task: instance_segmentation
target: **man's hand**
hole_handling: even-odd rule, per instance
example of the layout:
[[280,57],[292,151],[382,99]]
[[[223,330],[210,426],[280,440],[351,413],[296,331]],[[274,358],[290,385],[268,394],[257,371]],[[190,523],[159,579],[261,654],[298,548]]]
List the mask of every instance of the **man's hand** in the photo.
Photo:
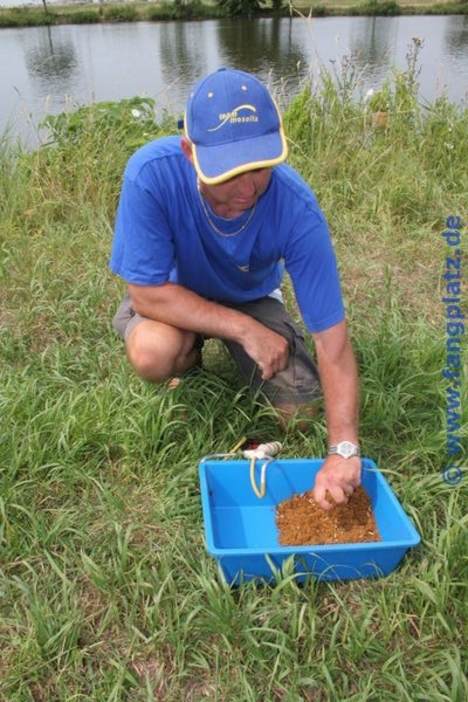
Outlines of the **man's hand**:
[[[315,486],[313,491],[314,499],[324,510],[328,510],[332,508],[334,504],[342,504],[347,503],[350,496],[361,481],[361,459],[356,456],[351,458],[345,459],[338,455],[332,455],[327,457],[322,467],[316,477]],[[333,503],[326,499],[326,494],[327,490],[333,499]]]
[[247,354],[254,360],[259,367],[262,374],[262,380],[268,380],[287,367],[289,356],[289,345],[287,340],[281,335],[273,331],[259,323],[255,323],[255,325],[251,325],[249,332],[242,341],[242,345]]
[[289,355],[288,341],[281,335],[271,330],[248,315],[241,312],[207,300],[177,284],[167,283],[156,286],[143,286],[129,284],[128,288],[134,310],[143,316],[182,330],[197,332],[209,337],[229,339],[241,345],[245,351],[259,366],[263,380],[267,380],[287,367]]

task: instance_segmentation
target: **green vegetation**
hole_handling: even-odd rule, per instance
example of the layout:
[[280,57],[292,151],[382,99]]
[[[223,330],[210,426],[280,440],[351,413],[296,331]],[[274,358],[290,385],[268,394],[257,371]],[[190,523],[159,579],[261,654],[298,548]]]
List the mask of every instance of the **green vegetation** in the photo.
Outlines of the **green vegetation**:
[[0,27],[11,27],[82,23],[145,21],[161,21],[179,19],[190,20],[231,16],[267,16],[273,14],[287,16],[296,11],[318,17],[344,15],[388,15],[411,14],[468,14],[468,3],[464,0],[444,0],[438,3],[420,3],[416,0],[360,0],[341,0],[337,3],[332,0],[324,0],[320,3],[299,1],[290,5],[283,0],[220,0],[203,2],[203,0],[163,0],[159,2],[138,2],[115,4],[107,3],[98,7],[84,3],[76,6],[50,6],[46,12],[41,8],[0,8]]
[[191,2],[184,3],[180,0],[176,0],[173,2],[164,2],[152,4],[146,8],[146,19],[153,21],[159,21],[181,19],[185,20],[200,19],[210,19],[227,16],[225,10],[220,6],[208,4],[204,4],[201,0],[191,0]]
[[[319,87],[305,89],[290,106],[285,119],[294,164],[314,188],[330,223],[340,265],[350,325],[362,375],[362,440],[365,454],[376,458],[423,537],[422,546],[408,556],[400,569],[385,580],[329,584],[312,582],[300,589],[286,574],[275,587],[248,586],[232,592],[219,579],[214,563],[205,555],[196,463],[203,454],[230,449],[243,434],[276,438],[279,432],[270,410],[239,386],[219,342],[208,342],[204,371],[171,392],[142,382],[131,373],[122,346],[109,325],[124,286],[106,270],[121,176],[127,158],[139,144],[176,128],[172,118],[155,125],[151,100],[143,99],[93,105],[72,114],[47,119],[52,142],[31,154],[5,142],[0,152],[0,318],[0,413],[3,428],[0,446],[0,650],[0,698],[13,702],[193,700],[266,701],[338,700],[462,702],[468,695],[461,659],[465,607],[463,486],[448,487],[439,474],[446,461],[443,382],[444,342],[439,287],[445,248],[441,235],[447,215],[467,213],[468,113],[442,99],[422,109],[415,100],[416,63],[385,86],[390,116],[385,129],[372,128],[369,106],[353,99],[354,69],[346,62],[334,78],[324,73]],[[321,456],[325,447],[325,423],[321,416],[305,435],[292,428],[285,437],[284,456]],[[465,405],[464,438],[468,426]]]
[[401,14],[401,9],[399,4],[394,0],[384,0],[383,2],[378,0],[368,0],[368,2],[364,2],[362,5],[358,5],[350,8],[350,14],[355,15],[372,15],[393,16]]
[[130,4],[119,5],[104,7],[103,12],[103,17],[104,21],[123,22],[130,22],[139,19],[139,16],[136,7]]
[[[52,25],[56,23],[56,14],[46,13],[41,9],[37,8],[0,8],[0,27],[12,27],[33,26]],[[97,15],[97,13],[92,13]]]
[[[261,0],[217,0],[219,6],[223,8],[227,16],[246,16],[250,18],[259,14],[261,7]],[[274,10],[278,12],[282,3],[275,2],[273,6]]]
[[75,24],[84,24],[97,23],[101,21],[102,16],[99,12],[92,9],[84,9],[82,10],[78,10],[70,15],[69,22]]

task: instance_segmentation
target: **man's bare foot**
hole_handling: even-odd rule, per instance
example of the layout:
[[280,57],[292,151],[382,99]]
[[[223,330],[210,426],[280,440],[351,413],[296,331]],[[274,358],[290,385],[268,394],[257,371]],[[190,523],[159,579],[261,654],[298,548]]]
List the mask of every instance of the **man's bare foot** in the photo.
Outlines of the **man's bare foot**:
[[281,428],[285,431],[292,428],[296,428],[305,433],[310,427],[312,422],[317,416],[319,409],[319,404],[317,401],[313,404],[303,405],[288,404],[274,405],[274,408],[277,414],[277,418]]
[[202,366],[202,355],[200,349],[193,349],[190,354],[189,359],[191,363],[186,369],[183,369],[180,375],[174,376],[166,381],[165,385],[166,389],[171,390],[175,390],[182,383],[184,378],[193,374],[201,370]]
[[182,381],[182,377],[171,377],[166,383],[166,389],[170,390],[174,390],[180,385]]

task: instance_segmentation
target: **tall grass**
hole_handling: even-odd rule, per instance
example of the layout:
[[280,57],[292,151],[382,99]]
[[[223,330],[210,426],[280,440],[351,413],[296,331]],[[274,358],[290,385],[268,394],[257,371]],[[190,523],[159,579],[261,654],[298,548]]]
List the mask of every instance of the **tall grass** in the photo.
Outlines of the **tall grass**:
[[[400,569],[385,580],[330,584],[311,582],[301,589],[286,577],[276,586],[227,589],[204,551],[196,462],[202,454],[230,448],[241,435],[278,436],[272,412],[237,383],[233,370],[215,340],[208,343],[205,370],[171,393],[144,383],[133,375],[109,323],[123,287],[106,269],[116,204],[124,162],[139,143],[176,129],[173,119],[155,126],[147,99],[98,105],[49,121],[52,143],[30,154],[4,143],[0,156],[1,249],[0,412],[2,425],[0,492],[1,542],[0,697],[11,702],[30,700],[215,700],[244,701],[367,700],[462,702],[468,693],[462,665],[465,572],[462,563],[466,519],[463,515],[464,484],[452,489],[439,478],[445,455],[443,388],[440,376],[445,351],[439,289],[444,252],[441,236],[447,214],[466,214],[468,113],[441,99],[422,108],[415,99],[415,66],[384,87],[390,102],[388,128],[374,129],[366,103],[355,99],[353,67],[347,63],[334,79],[326,74],[293,102],[286,115],[292,162],[312,185],[328,217],[340,264],[352,334],[362,377],[362,441],[365,454],[375,457],[422,534],[423,545],[408,556]],[[319,456],[325,448],[325,424],[322,416],[303,434],[293,428],[285,435],[285,455]]]

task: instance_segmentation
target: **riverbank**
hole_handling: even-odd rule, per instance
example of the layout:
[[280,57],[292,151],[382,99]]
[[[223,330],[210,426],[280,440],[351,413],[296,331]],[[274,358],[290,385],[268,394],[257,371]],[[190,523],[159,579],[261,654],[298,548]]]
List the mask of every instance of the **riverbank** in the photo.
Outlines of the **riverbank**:
[[[85,3],[78,5],[50,5],[46,13],[42,7],[8,8],[0,9],[0,27],[13,27],[70,24],[78,24],[147,21],[193,20],[210,19],[233,16],[226,7],[205,3],[200,0],[193,0],[184,4],[178,2],[107,4],[98,6]],[[344,0],[337,5],[329,0],[311,4],[302,2],[295,4],[296,11],[293,15],[300,13],[316,17],[337,16],[375,16],[468,14],[468,4],[463,0],[444,0],[434,3],[416,2],[409,0],[402,0],[398,3],[393,0],[364,0],[360,3],[355,0]],[[274,14],[268,9],[262,9],[255,13],[255,17],[269,17]],[[281,16],[290,16],[290,9],[284,6],[276,15]]]
[[[442,99],[421,108],[416,99],[414,70],[398,77],[374,103],[356,102],[348,74],[337,83],[326,73],[314,93],[306,89],[291,105],[284,120],[291,147],[291,162],[313,187],[330,224],[339,263],[349,323],[361,375],[361,438],[364,454],[374,458],[422,535],[422,545],[409,553],[398,570],[385,579],[342,583],[312,582],[298,588],[290,569],[277,576],[277,586],[226,588],[205,551],[196,464],[204,454],[229,450],[243,436],[282,438],[285,456],[322,456],[327,448],[323,415],[304,433],[293,429],[281,437],[270,409],[240,386],[219,342],[208,341],[202,370],[171,393],[143,382],[130,371],[121,342],[112,331],[110,321],[124,287],[107,269],[113,223],[124,163],[138,144],[176,129],[175,118],[156,125],[151,101],[142,99],[90,106],[49,121],[51,144],[29,154],[5,143],[0,149],[0,408],[3,435],[0,444],[1,651],[0,699],[62,702],[100,700],[119,702],[233,700],[360,700],[464,700],[468,696],[462,661],[465,592],[459,567],[465,550],[463,487],[446,484],[440,474],[446,462],[444,309],[447,217],[467,213],[468,112]],[[387,119],[374,126],[372,111],[386,107]],[[467,406],[460,421],[466,436]],[[291,290],[284,288],[293,313]]]

